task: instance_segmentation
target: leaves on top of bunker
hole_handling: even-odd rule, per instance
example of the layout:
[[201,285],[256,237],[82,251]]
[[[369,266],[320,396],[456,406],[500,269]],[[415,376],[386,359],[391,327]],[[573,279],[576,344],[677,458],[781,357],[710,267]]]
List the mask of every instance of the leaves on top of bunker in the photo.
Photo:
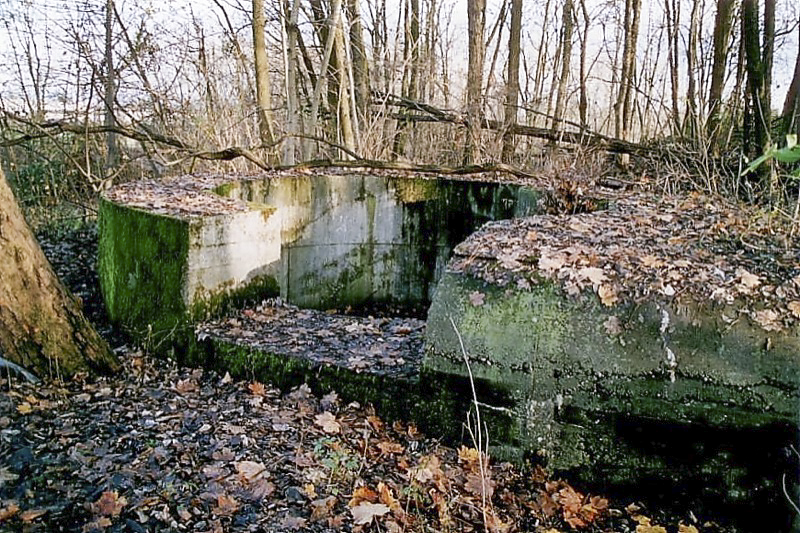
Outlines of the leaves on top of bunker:
[[743,310],[757,326],[769,331],[780,331],[800,321],[798,305],[800,294],[800,239],[775,234],[769,224],[757,211],[740,205],[729,206],[702,196],[666,197],[658,201],[645,194],[634,194],[616,201],[606,211],[569,215],[550,214],[488,223],[456,248],[449,268],[464,272],[495,285],[525,288],[547,280],[557,283],[572,297],[593,293],[603,305],[611,307],[624,303],[637,303],[650,298],[730,306],[734,315]]

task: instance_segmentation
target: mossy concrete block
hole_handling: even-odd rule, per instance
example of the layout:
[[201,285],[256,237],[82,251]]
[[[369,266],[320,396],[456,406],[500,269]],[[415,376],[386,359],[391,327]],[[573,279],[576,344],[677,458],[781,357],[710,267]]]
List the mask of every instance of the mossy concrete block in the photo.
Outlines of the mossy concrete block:
[[666,424],[698,424],[709,427],[756,429],[777,425],[796,426],[800,401],[800,338],[796,332],[770,335],[743,320],[731,326],[723,323],[704,303],[683,301],[679,305],[654,302],[605,308],[594,294],[569,296],[547,279],[528,288],[499,287],[460,273],[448,272],[440,282],[429,313],[424,371],[465,378],[468,374],[457,332],[461,334],[474,378],[489,388],[508,390],[513,399],[520,446],[548,457],[555,468],[567,468],[588,462],[593,444],[612,437],[599,431],[580,432],[570,420],[577,411],[607,418],[654,419]]
[[100,278],[112,319],[139,338],[168,335],[189,325],[193,320],[216,314],[243,300],[256,300],[278,295],[297,305],[323,309],[385,302],[415,304],[427,302],[454,246],[487,220],[534,214],[537,208],[538,190],[514,184],[428,179],[406,176],[379,176],[362,173],[338,174],[321,171],[313,173],[286,171],[253,176],[186,176],[172,180],[131,183],[110,190],[101,201]]

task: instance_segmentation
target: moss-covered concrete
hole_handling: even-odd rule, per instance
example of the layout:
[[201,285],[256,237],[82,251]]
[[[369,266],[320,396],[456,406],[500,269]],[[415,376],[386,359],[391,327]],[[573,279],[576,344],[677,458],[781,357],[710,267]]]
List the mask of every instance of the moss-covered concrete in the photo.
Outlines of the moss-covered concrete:
[[100,216],[103,233],[100,244],[102,271],[101,279],[113,319],[140,339],[164,335],[199,318],[210,317],[240,304],[278,295],[303,307],[334,308],[386,302],[416,305],[427,301],[453,247],[487,220],[531,214],[537,209],[538,192],[518,185],[366,175],[336,176],[321,172],[310,175],[273,174],[245,179],[201,176],[174,181],[154,182],[111,190],[103,200]]
[[[452,271],[441,280],[428,315],[424,371],[467,379],[468,373],[454,324],[462,337],[473,375],[485,390],[506,390],[504,405],[494,405],[513,414],[512,430],[500,429],[506,456],[510,448],[546,461],[550,467],[588,479],[603,479],[612,487],[681,480],[703,482],[726,501],[735,501],[751,490],[762,474],[780,478],[781,469],[790,468],[791,461],[774,463],[779,450],[795,441],[800,401],[800,339],[793,334],[771,335],[769,351],[765,332],[742,322],[722,328],[706,303],[671,305],[656,301],[612,308],[604,307],[594,294],[570,297],[550,281],[542,281],[528,289],[500,287]],[[611,316],[620,329],[607,327]],[[450,406],[458,413],[466,406]],[[481,400],[491,407],[491,397]],[[780,489],[770,480],[772,490]]]
[[187,318],[187,310],[184,292],[186,284],[189,225],[187,221],[119,205],[101,198],[99,206],[99,227],[98,272],[108,313],[111,320],[141,339],[151,338],[160,339],[184,325]]

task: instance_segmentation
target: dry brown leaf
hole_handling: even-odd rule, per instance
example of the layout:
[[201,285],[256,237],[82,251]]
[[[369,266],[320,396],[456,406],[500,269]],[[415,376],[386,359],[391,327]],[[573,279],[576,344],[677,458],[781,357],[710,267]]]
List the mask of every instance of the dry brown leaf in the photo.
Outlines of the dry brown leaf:
[[97,515],[108,516],[118,516],[121,512],[125,505],[127,505],[127,501],[125,497],[120,497],[116,491],[104,491],[99,499],[90,506],[92,512]]
[[377,445],[382,454],[386,455],[397,454],[402,454],[405,450],[404,446],[396,442],[388,441],[380,441]]
[[600,284],[608,279],[603,269],[595,267],[584,267],[577,270],[577,275],[580,280],[586,280],[590,282],[594,286],[600,285]]
[[739,282],[737,289],[741,292],[748,293],[762,282],[760,277],[749,272],[743,268],[739,268],[736,272]]
[[20,518],[23,522],[28,523],[33,521],[47,513],[47,510],[43,509],[37,509],[33,510],[27,510],[20,514]]
[[234,498],[223,493],[218,495],[216,504],[212,509],[213,513],[218,516],[231,516],[237,512],[240,506],[239,502]]
[[485,494],[486,499],[490,501],[493,496],[496,483],[487,475],[483,476],[478,472],[469,472],[466,477],[465,490],[476,496],[481,496]]
[[178,381],[175,386],[175,390],[179,393],[183,395],[197,390],[197,385],[194,381],[189,378]]
[[354,507],[351,507],[350,511],[353,516],[355,525],[365,525],[371,523],[374,518],[387,514],[391,510],[386,504],[363,502]]
[[23,402],[17,406],[17,411],[21,414],[25,415],[31,413],[33,409],[32,408],[31,404],[27,402]]
[[614,305],[618,301],[618,297],[616,292],[614,288],[606,284],[602,284],[597,288],[597,293],[601,301],[604,305],[609,307]]
[[353,507],[363,502],[367,502],[374,503],[378,501],[379,497],[378,493],[366,486],[360,486],[354,491],[352,496],[348,504],[349,507]]
[[282,520],[282,527],[292,531],[301,529],[305,528],[307,521],[305,518],[288,515]]
[[311,504],[312,511],[310,519],[312,522],[316,522],[328,519],[331,515],[331,513],[336,503],[336,497],[332,496],[328,496],[328,497],[312,501]]
[[16,503],[12,502],[0,509],[0,523],[14,516],[19,512],[20,508]]
[[800,301],[793,301],[788,303],[788,308],[794,317],[800,319]]
[[395,516],[401,517],[405,514],[401,504],[395,497],[391,489],[382,482],[378,482],[377,491],[379,495],[380,502],[388,506]]
[[250,390],[252,394],[256,396],[263,397],[266,393],[266,387],[261,382],[255,381],[248,385],[248,389]]
[[538,261],[538,269],[546,273],[549,273],[557,271],[563,267],[566,261],[566,256],[563,254],[555,254],[553,255],[542,255]]
[[621,323],[618,317],[612,315],[605,320],[603,324],[606,333],[612,336],[617,336],[622,332],[622,328]]
[[782,331],[782,326],[779,321],[780,316],[776,311],[768,309],[757,311],[753,314],[753,318],[765,331]]
[[334,434],[339,433],[341,429],[341,425],[336,420],[335,416],[331,413],[328,410],[323,413],[315,416],[315,424],[319,426],[327,433]]
[[680,523],[678,529],[678,533],[699,533],[698,529],[695,526],[691,525],[685,525],[682,523]]
[[112,525],[112,523],[110,519],[106,517],[100,517],[95,520],[85,524],[82,529],[84,533],[95,531],[103,531]]
[[636,533],[667,533],[667,531],[664,527],[656,525],[645,525],[641,524],[636,526]]
[[234,466],[237,472],[238,478],[245,483],[252,483],[258,479],[268,473],[266,471],[266,467],[263,463],[245,460],[247,461],[234,462]]

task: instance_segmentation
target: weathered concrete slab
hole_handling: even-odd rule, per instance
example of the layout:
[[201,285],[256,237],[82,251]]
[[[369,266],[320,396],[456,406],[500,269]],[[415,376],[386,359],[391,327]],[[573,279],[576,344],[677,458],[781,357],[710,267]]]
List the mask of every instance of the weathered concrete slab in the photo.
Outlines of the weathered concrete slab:
[[[781,449],[795,442],[800,414],[800,275],[799,248],[772,243],[766,235],[749,237],[759,253],[742,251],[740,223],[733,212],[697,199],[668,199],[660,204],[636,198],[618,201],[609,211],[583,215],[546,215],[488,224],[457,247],[429,310],[423,375],[468,378],[457,330],[461,334],[475,380],[485,389],[505,392],[502,406],[487,400],[485,410],[508,413],[515,420],[505,452],[535,453],[557,470],[589,469],[610,483],[635,484],[645,479],[689,479],[706,476],[708,485],[728,488],[724,497],[741,500],[753,496],[754,479],[796,472],[796,462],[779,458]],[[781,490],[772,481],[769,490]]]
[[455,245],[486,221],[536,213],[539,194],[536,189],[508,183],[433,179],[387,174],[285,171],[245,177],[227,176],[187,176],[173,180],[136,182],[111,189],[100,202],[100,276],[110,317],[141,337],[170,335],[178,325],[217,312],[233,301],[281,295],[288,301],[306,307],[327,308],[375,302],[426,303]]

